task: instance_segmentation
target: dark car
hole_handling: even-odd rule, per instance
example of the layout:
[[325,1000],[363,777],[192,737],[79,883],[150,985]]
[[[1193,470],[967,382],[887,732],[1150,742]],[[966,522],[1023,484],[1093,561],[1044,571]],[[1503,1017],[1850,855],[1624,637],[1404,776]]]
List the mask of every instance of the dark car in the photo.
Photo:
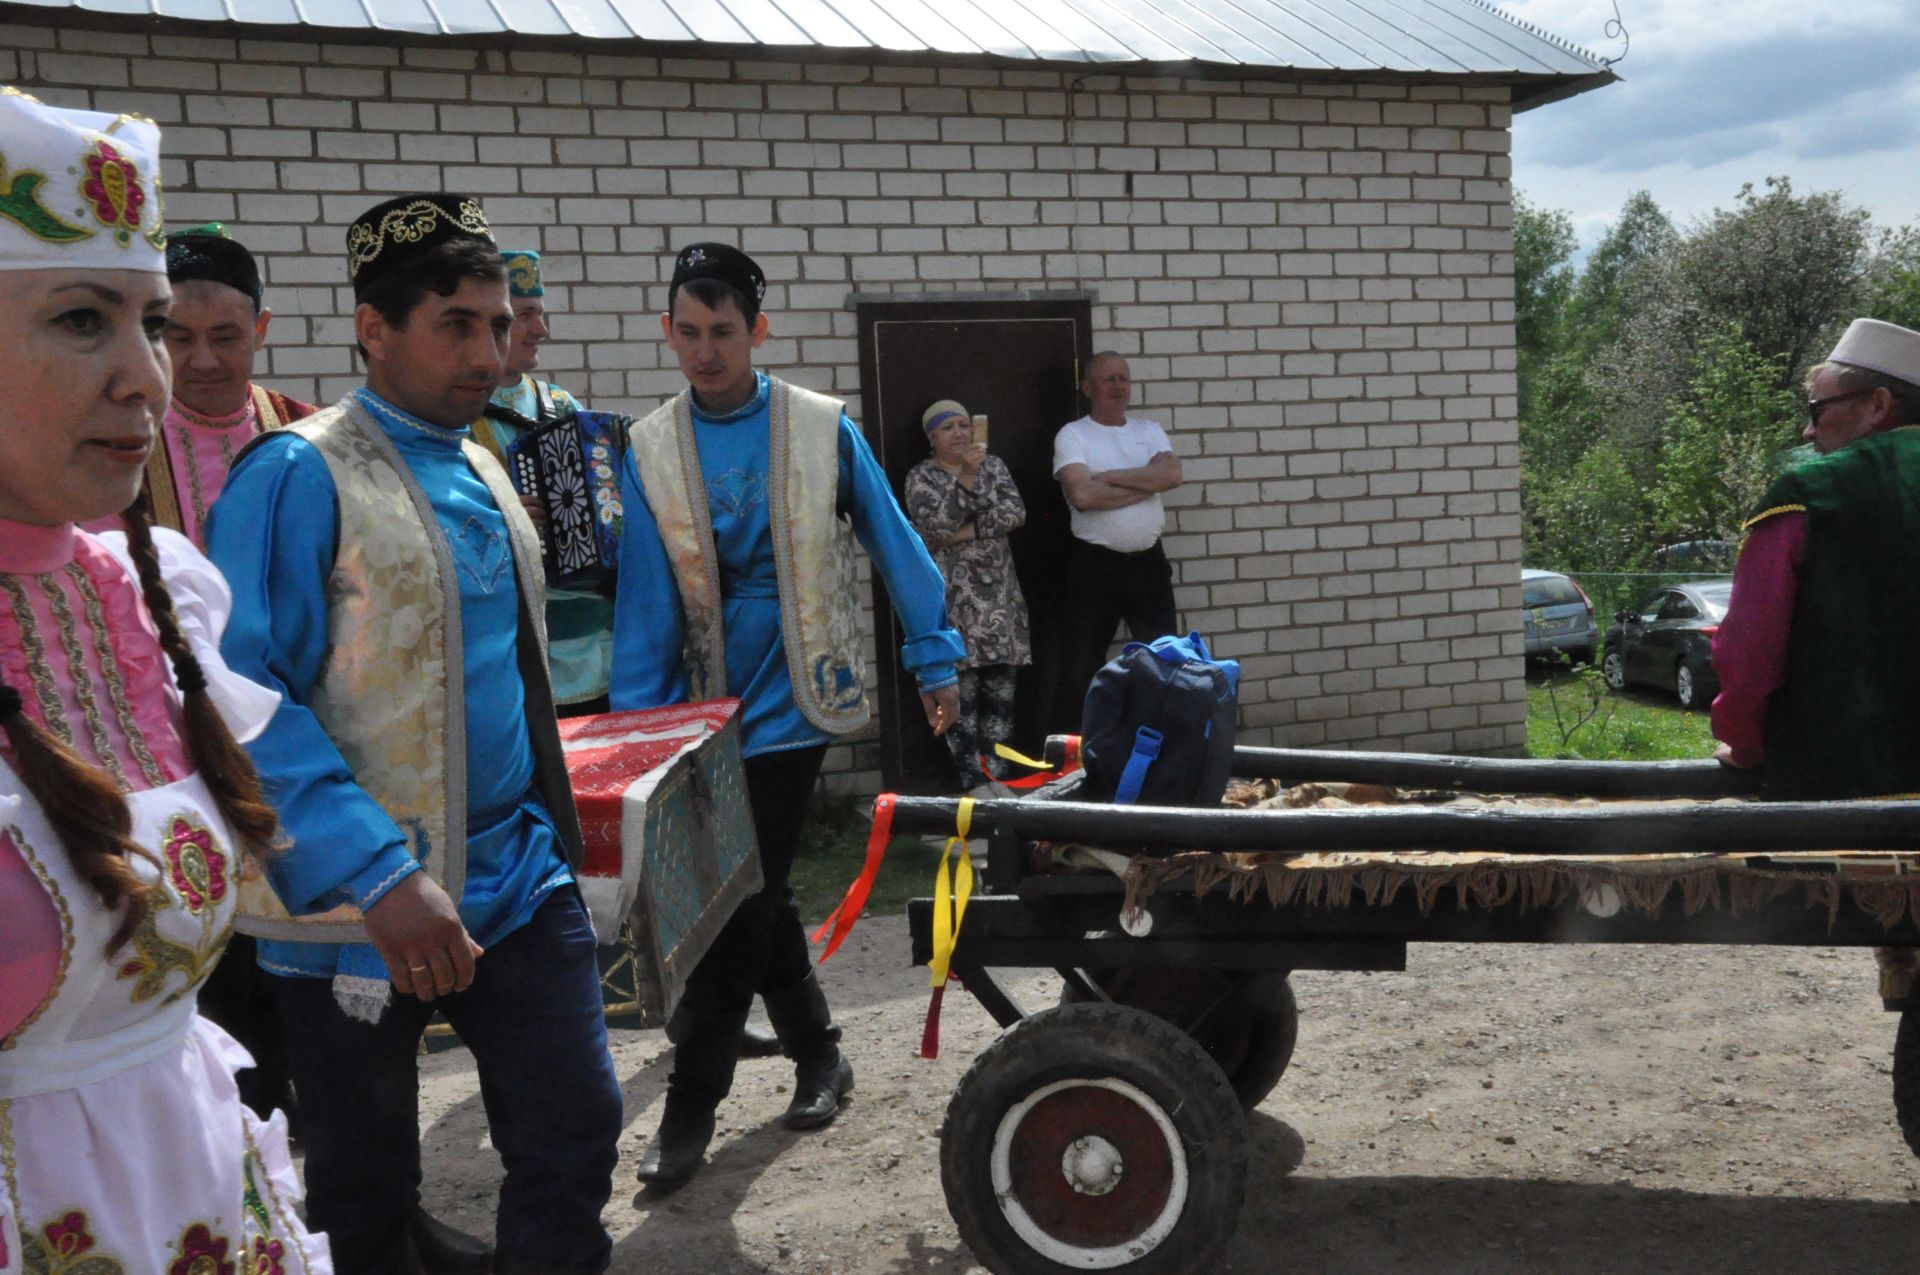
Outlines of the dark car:
[[1601,668],[1607,684],[1616,691],[1635,684],[1653,686],[1674,692],[1685,709],[1705,709],[1719,691],[1712,664],[1711,641],[1729,605],[1732,585],[1730,581],[1699,581],[1665,586],[1650,593],[1633,609],[1620,611],[1606,633]]
[[1576,664],[1591,664],[1594,658],[1599,635],[1591,602],[1575,582],[1564,574],[1523,568],[1522,575],[1525,654],[1530,659],[1554,658],[1563,653]]

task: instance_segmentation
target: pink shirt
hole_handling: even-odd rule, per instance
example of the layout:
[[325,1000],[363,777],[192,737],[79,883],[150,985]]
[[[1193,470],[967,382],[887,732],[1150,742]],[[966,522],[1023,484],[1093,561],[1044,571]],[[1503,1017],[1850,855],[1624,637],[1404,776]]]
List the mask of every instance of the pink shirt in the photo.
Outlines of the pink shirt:
[[[25,714],[70,744],[84,760],[105,770],[127,792],[173,783],[190,773],[177,708],[168,684],[166,658],[134,582],[103,544],[72,526],[43,527],[0,520],[0,682],[21,694]],[[53,904],[9,838],[0,833],[0,1039],[12,1032],[46,998],[58,970],[63,935]],[[12,763],[11,748],[0,741],[0,752]]]
[[1738,559],[1730,605],[1713,639],[1713,663],[1721,688],[1710,710],[1713,736],[1730,747],[1733,765],[1754,768],[1765,762],[1765,725],[1768,699],[1785,684],[1791,625],[1806,544],[1807,520],[1803,513],[1770,516],[1753,527]]
[[[227,416],[207,418],[172,400],[157,433],[165,449],[182,522],[181,530],[196,546],[204,549],[206,517],[223,488],[236,454],[259,432],[255,397],[250,390],[242,410]],[[97,532],[121,530],[121,520],[118,514],[84,524],[86,530]]]

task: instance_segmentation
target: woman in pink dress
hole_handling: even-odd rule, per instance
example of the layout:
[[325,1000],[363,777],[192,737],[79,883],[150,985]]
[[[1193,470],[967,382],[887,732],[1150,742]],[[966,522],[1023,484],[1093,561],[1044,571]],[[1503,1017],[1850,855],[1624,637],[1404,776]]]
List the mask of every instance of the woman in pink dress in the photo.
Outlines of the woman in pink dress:
[[[228,938],[240,885],[275,836],[275,820],[238,740],[264,727],[278,696],[229,672],[216,652],[230,597],[221,578],[183,536],[151,529],[140,477],[168,398],[169,369],[159,338],[169,299],[159,230],[158,129],[139,117],[59,110],[0,86],[0,154],[13,181],[0,222],[0,267],[10,304],[0,310],[0,375],[11,390],[0,428],[0,1025],[0,1274],[329,1275],[326,1240],[304,1231],[282,1118],[260,1122],[241,1106],[232,1073],[250,1060],[222,1031],[194,1014],[195,992]],[[124,509],[127,532],[93,537],[74,524]]]

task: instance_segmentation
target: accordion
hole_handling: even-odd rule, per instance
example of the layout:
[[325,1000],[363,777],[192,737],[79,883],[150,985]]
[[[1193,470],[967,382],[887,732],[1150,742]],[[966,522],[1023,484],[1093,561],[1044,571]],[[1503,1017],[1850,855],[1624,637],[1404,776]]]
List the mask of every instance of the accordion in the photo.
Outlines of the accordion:
[[623,517],[620,495],[621,470],[631,416],[580,409],[567,412],[517,438],[506,449],[509,474],[519,493],[535,497],[547,511],[548,525],[544,554],[549,586],[594,587],[609,583],[615,570]]

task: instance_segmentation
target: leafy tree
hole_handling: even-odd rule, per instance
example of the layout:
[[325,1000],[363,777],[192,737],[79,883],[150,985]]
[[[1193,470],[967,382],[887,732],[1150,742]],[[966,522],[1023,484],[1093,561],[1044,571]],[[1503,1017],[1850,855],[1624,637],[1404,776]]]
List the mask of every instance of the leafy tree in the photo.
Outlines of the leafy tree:
[[1663,541],[1704,538],[1736,539],[1743,520],[1753,512],[1794,439],[1794,422],[1804,400],[1780,386],[1782,357],[1761,355],[1736,328],[1727,328],[1708,337],[1694,357],[1694,380],[1665,423],[1664,443],[1657,456],[1657,482],[1652,499],[1656,528]]
[[1679,241],[1671,220],[1646,190],[1634,191],[1623,204],[1619,218],[1612,224],[1588,257],[1570,302],[1568,322],[1576,348],[1589,353],[1611,343],[1618,337],[1622,299],[1637,267],[1670,253]]
[[1556,353],[1563,345],[1567,304],[1573,293],[1575,275],[1568,263],[1578,245],[1571,220],[1564,211],[1540,209],[1516,191],[1514,198],[1514,230],[1515,320],[1520,409],[1524,416],[1538,369]]

